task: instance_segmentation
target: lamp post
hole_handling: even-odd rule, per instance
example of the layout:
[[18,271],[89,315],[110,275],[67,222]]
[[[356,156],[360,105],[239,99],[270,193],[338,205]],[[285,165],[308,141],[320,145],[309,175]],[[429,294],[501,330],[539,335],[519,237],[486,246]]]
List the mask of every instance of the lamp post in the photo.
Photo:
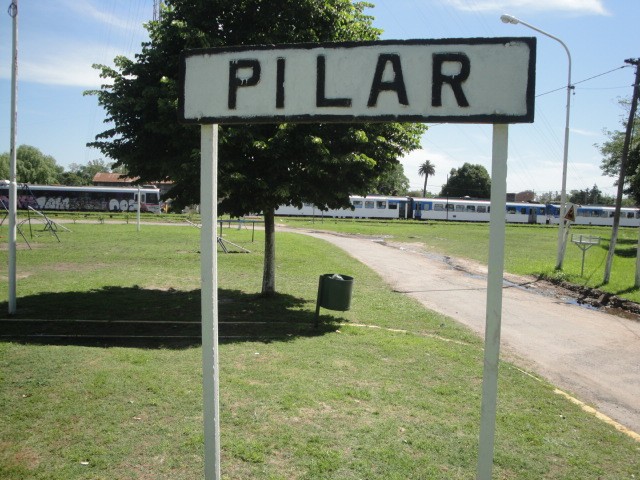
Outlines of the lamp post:
[[566,205],[566,188],[568,155],[569,133],[570,111],[570,100],[572,87],[571,80],[571,57],[570,52],[566,44],[561,40],[555,36],[510,15],[505,14],[500,17],[502,22],[512,24],[521,24],[550,38],[560,43],[566,52],[568,59],[568,73],[566,103],[566,116],[564,142],[562,183],[561,192],[561,201],[559,222],[556,270],[562,269],[566,245],[566,227],[565,223]]

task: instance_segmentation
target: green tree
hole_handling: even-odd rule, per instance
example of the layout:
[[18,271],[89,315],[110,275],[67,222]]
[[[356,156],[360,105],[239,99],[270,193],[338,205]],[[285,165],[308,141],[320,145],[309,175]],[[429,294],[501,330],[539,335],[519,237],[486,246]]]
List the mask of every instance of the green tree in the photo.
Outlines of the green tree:
[[406,195],[409,188],[409,180],[404,173],[404,169],[401,163],[391,165],[389,170],[380,175],[373,186],[373,188],[370,192],[375,194],[396,196],[399,195]]
[[79,164],[73,163],[69,166],[69,170],[63,173],[61,177],[61,183],[68,185],[91,185],[94,177],[97,173],[104,172],[112,172],[111,168],[112,164],[101,159],[90,160],[87,164]]
[[[346,0],[281,0],[276,8],[269,8],[263,0],[171,0],[166,2],[161,20],[148,23],[150,39],[135,60],[119,57],[114,60],[115,68],[99,65],[101,77],[107,80],[100,90],[87,93],[96,95],[113,127],[98,135],[91,145],[144,181],[173,180],[175,186],[169,194],[179,204],[199,203],[199,127],[177,124],[179,56],[184,49],[233,45],[269,44],[377,39],[380,33],[364,10],[371,4]],[[419,147],[419,138],[426,128],[415,124],[380,123],[376,124],[277,124],[222,126],[219,132],[219,177],[220,211],[236,215],[262,211],[265,219],[265,262],[262,291],[265,295],[275,292],[275,209],[282,204],[302,205],[305,201],[323,208],[348,207],[348,194],[368,194],[377,179],[392,168],[403,154]]]
[[[595,144],[602,156],[601,169],[605,175],[617,178],[619,174],[626,129],[627,120],[623,120],[622,125],[622,130],[618,130],[612,131],[605,129],[604,133],[609,139],[602,144]],[[636,204],[640,204],[640,137],[637,133],[640,123],[640,118],[636,115],[633,124],[633,133],[628,155],[626,171],[624,183],[624,193],[634,199]],[[628,100],[622,100],[620,103],[623,107],[628,109],[630,105]]]
[[429,176],[433,176],[435,173],[435,167],[430,160],[426,160],[423,164],[420,165],[418,172],[419,176],[423,176],[425,177],[422,196],[426,198],[426,190],[428,178]]
[[[39,184],[46,185],[59,183],[64,168],[58,165],[54,157],[44,154],[36,147],[25,145],[21,145],[17,148],[16,157],[16,176],[19,183]],[[0,178],[9,179],[9,173],[10,153],[6,152],[0,155]]]
[[587,188],[579,190],[571,190],[569,197],[569,202],[578,204],[591,205],[613,205],[615,202],[615,198],[611,196],[605,196],[595,183],[591,189]]
[[468,196],[483,199],[490,198],[491,184],[491,179],[489,174],[484,166],[477,164],[464,163],[462,167],[451,170],[447,183],[443,187],[440,196],[455,197],[463,197]]
[[540,194],[536,194],[536,200],[540,203],[547,204],[556,203],[560,202],[561,198],[561,194],[557,191],[553,192],[554,191],[548,191]]

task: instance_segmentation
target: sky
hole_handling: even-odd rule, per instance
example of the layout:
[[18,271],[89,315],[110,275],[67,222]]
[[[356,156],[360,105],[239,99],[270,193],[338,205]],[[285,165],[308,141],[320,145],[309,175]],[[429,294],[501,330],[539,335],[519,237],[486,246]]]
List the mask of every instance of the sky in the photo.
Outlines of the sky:
[[[560,39],[568,46],[572,60],[571,78],[575,87],[571,96],[567,191],[589,188],[596,184],[603,193],[616,196],[615,178],[603,176],[600,167],[602,158],[596,145],[608,141],[604,130],[623,130],[622,123],[628,114],[618,103],[621,98],[631,98],[635,70],[623,61],[640,56],[640,0],[369,0],[376,6],[366,12],[374,17],[374,25],[383,30],[382,39],[415,39],[481,37],[537,37],[535,122],[510,126],[507,192],[532,190],[539,194],[560,191],[561,186],[568,72],[568,55],[560,43],[525,26],[501,23],[499,15],[507,13]],[[18,29],[18,97],[17,143],[35,146],[66,168],[104,157],[100,152],[85,145],[108,127],[104,122],[105,115],[95,96],[85,96],[83,92],[98,88],[101,82],[92,64],[112,65],[114,56],[134,57],[147,37],[143,24],[153,18],[153,0],[19,0]],[[437,173],[428,179],[427,191],[438,194],[451,169],[461,167],[466,162],[482,165],[491,170],[492,125],[429,124],[419,149],[401,159],[412,189],[422,189],[424,179],[417,174],[420,163],[430,159]],[[7,11],[11,0],[0,0],[0,60],[0,152],[10,151],[10,117],[12,20]]]

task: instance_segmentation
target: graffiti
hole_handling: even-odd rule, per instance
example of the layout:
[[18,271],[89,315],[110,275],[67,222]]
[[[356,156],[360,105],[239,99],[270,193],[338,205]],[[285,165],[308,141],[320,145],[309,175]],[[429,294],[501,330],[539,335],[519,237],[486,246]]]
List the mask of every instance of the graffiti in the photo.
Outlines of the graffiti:
[[[17,208],[22,209],[32,208],[41,210],[74,211],[90,211],[133,212],[137,211],[137,191],[103,191],[55,191],[36,186],[31,188],[30,194],[21,193],[17,195]],[[160,207],[157,193],[146,191],[141,195],[142,199],[140,206],[142,212],[159,213]],[[9,204],[8,189],[0,188],[0,201],[8,208]],[[150,203],[145,202],[147,199]]]
[[[132,212],[137,210],[137,203],[132,199],[125,199],[102,197],[98,198],[82,197],[59,197],[38,196],[34,207],[33,197],[25,197],[25,201],[21,203],[22,208],[26,208],[28,204],[34,208],[48,210],[92,211]],[[142,204],[141,211],[147,211],[146,205]]]

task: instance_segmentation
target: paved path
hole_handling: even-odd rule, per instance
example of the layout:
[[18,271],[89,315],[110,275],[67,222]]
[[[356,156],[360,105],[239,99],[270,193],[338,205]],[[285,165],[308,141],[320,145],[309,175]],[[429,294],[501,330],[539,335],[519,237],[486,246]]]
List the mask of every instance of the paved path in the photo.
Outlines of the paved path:
[[[502,351],[519,363],[633,431],[640,433],[640,322],[626,319],[571,304],[558,297],[535,292],[536,287],[524,288],[506,282],[503,292]],[[484,335],[486,296],[486,277],[482,274],[472,274],[459,268],[455,268],[441,256],[426,254],[408,245],[404,247],[386,245],[378,241],[311,231],[298,231],[327,241],[339,247],[374,270],[394,289],[415,298],[426,307],[451,317]]]

